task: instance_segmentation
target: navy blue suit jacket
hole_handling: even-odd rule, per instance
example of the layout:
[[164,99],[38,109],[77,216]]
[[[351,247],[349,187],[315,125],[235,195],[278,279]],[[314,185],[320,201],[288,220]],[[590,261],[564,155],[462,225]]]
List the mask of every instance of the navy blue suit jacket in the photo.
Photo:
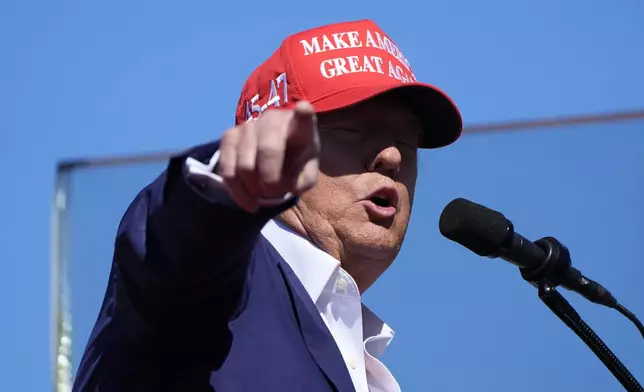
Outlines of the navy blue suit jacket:
[[288,265],[260,232],[266,222],[285,209],[293,206],[294,200],[278,207],[262,209],[257,214],[249,214],[235,207],[222,192],[221,200],[209,200],[188,183],[183,173],[184,161],[189,156],[206,163],[217,149],[217,142],[197,147],[171,160],[166,171],[138,194],[126,212],[118,229],[111,272],[102,306],[75,379],[74,391],[180,391],[267,392],[304,391],[308,392],[355,391],[352,382],[338,348],[309,295]]

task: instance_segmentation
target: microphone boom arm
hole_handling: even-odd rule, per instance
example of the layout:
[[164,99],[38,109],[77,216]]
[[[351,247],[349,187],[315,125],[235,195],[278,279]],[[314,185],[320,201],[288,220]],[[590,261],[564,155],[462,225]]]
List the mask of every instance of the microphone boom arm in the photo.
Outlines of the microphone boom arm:
[[[557,272],[564,272],[571,264],[569,252],[560,242],[550,236],[534,242],[546,251],[548,255],[545,262],[533,270],[520,269],[522,277],[527,281],[537,286],[539,297],[550,310],[566,324],[591,350],[611,372],[628,392],[644,392],[643,387],[593,330],[590,326],[586,324],[570,303],[555,289],[556,285],[563,283],[563,281]],[[600,295],[600,302],[593,301],[601,304],[604,296]],[[587,279],[580,274],[580,279]]]
[[557,290],[542,282],[538,284],[538,289],[539,297],[548,307],[554,313],[572,330],[576,333],[611,372],[624,387],[629,392],[642,392],[644,389],[624,365],[604,343],[601,339],[583,320],[580,316],[570,304]]

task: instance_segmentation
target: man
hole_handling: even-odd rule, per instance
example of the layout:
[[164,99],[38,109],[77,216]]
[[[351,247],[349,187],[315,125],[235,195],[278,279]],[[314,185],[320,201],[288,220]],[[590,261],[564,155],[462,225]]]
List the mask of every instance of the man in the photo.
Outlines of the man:
[[167,170],[136,197],[124,216],[117,234],[113,265],[103,305],[79,369],[74,389],[78,391],[383,391],[400,391],[398,383],[378,358],[394,335],[392,330],[361,304],[360,296],[389,267],[401,247],[409,221],[417,172],[417,148],[437,148],[454,142],[461,133],[461,118],[453,103],[436,88],[418,83],[406,58],[390,38],[372,21],[365,20],[321,27],[288,37],[277,51],[251,75],[242,90],[234,126],[217,142],[201,145],[171,159]]

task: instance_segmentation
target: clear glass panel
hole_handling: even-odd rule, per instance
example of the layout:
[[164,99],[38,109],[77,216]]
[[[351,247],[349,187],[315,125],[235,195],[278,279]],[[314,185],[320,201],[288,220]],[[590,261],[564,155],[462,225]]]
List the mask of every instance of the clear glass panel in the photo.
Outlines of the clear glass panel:
[[123,214],[130,203],[141,189],[156,178],[166,167],[165,161],[150,163],[140,163],[83,168],[75,170],[68,174],[67,220],[68,262],[68,275],[73,342],[72,349],[73,375],[75,373],[100,308],[105,291],[112,259],[113,246],[117,228]]
[[[585,345],[540,302],[533,287],[523,281],[515,268],[504,261],[484,259],[441,237],[437,227],[440,210],[453,198],[464,197],[500,211],[513,221],[518,232],[533,240],[546,236],[555,236],[571,250],[574,265],[609,288],[618,299],[644,319],[644,297],[640,280],[644,270],[640,247],[644,235],[644,120],[513,132],[467,135],[449,148],[422,152],[413,216],[405,245],[395,263],[366,295],[365,301],[398,332],[384,359],[405,390],[505,390],[540,391],[554,384],[557,390],[619,390],[619,385]],[[165,162],[77,170],[70,173],[68,202],[69,242],[69,276],[73,322],[73,356],[75,369],[102,301],[111,260],[115,232],[124,211],[137,192],[163,170]],[[635,375],[643,383],[642,350],[644,344],[633,325],[614,311],[589,303],[562,289],[563,294]]]

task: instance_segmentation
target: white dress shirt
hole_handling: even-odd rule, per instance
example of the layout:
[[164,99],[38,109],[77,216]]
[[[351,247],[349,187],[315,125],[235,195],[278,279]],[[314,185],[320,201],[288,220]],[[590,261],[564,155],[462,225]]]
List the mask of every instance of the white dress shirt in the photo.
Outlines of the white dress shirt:
[[[340,262],[301,236],[275,221],[269,221],[262,230],[262,234],[278,252],[294,271],[315,304],[337,345],[345,362],[355,388],[357,392],[399,392],[400,388],[396,380],[384,364],[378,360],[394,336],[394,331],[362,304],[358,288],[353,278],[340,266]],[[221,178],[212,172],[220,155],[216,153],[207,165],[191,158],[187,159],[185,168],[188,179],[204,192],[213,191],[220,192],[224,186]],[[276,204],[284,201],[290,195],[286,195],[284,199],[266,200],[264,204]]]

